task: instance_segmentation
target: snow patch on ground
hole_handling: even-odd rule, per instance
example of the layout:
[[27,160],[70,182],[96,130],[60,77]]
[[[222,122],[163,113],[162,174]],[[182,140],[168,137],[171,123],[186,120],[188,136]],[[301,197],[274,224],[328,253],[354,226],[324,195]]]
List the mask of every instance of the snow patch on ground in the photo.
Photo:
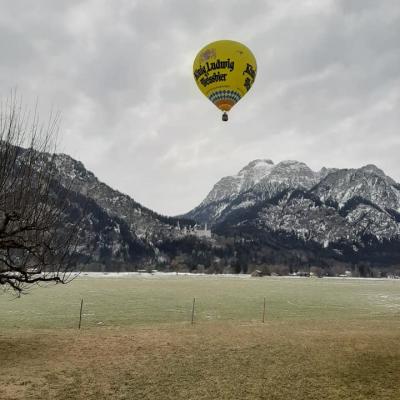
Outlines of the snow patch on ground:
[[[193,273],[184,273],[184,272],[176,274],[176,272],[157,272],[152,273],[144,272],[114,272],[110,273],[96,272],[89,272],[81,273],[78,278],[80,279],[91,278],[97,278],[101,279],[108,278],[118,278],[122,279],[127,278],[149,278],[164,279],[182,277],[217,279],[224,279],[228,278],[233,279],[269,279],[273,280],[288,279],[317,279],[315,278],[293,276],[275,276],[253,277],[249,274],[215,274]],[[325,277],[322,279],[335,280],[339,283],[343,281],[347,281],[358,282],[363,281],[398,282],[400,286],[400,279],[384,278],[372,278],[350,277]]]
[[137,277],[146,278],[159,278],[157,279],[176,277],[192,277],[213,278],[211,279],[220,278],[224,278],[247,279],[252,278],[250,274],[212,274],[190,273],[180,273],[176,274],[175,272],[157,272],[153,273],[141,272],[126,272],[116,273],[88,272],[80,275],[80,278],[139,278]]

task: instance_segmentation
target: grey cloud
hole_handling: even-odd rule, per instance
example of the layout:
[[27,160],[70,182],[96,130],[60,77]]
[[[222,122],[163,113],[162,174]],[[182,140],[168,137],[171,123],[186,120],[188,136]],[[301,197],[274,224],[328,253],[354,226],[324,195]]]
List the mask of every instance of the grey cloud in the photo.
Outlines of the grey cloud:
[[[0,94],[5,97],[11,88],[18,86],[20,94],[27,98],[39,98],[44,117],[52,105],[62,111],[62,150],[81,160],[102,179],[114,187],[128,193],[145,205],[166,214],[178,214],[194,207],[221,176],[234,173],[254,158],[298,159],[317,169],[323,166],[355,166],[374,162],[399,181],[400,169],[398,163],[399,138],[400,49],[398,45],[400,34],[400,5],[397,0],[375,0],[261,1],[244,2],[237,0],[214,2],[210,0],[169,0],[64,1],[40,0],[33,2],[0,0],[0,55]],[[199,93],[192,79],[192,61],[198,50],[207,43],[221,38],[243,41],[256,54],[258,65],[257,80],[250,93],[232,110],[229,124],[222,124],[219,113],[210,102]]]

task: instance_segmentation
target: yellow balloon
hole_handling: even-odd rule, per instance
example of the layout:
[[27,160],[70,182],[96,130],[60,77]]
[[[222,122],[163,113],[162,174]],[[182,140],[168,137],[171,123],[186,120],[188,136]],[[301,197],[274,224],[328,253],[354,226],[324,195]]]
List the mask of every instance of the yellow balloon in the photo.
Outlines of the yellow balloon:
[[249,91],[255,80],[257,69],[256,61],[254,56],[250,50],[244,45],[238,42],[229,40],[219,40],[211,43],[202,48],[195,58],[193,66],[193,72],[196,83],[202,93],[212,101],[220,110],[225,112],[222,120],[227,120],[227,112]]

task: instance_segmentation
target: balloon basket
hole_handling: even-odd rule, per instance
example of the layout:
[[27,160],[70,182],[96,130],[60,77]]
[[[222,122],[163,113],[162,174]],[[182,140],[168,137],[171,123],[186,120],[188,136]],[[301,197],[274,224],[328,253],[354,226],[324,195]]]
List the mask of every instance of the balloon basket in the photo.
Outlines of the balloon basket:
[[222,115],[222,121],[228,121],[228,115],[225,111]]

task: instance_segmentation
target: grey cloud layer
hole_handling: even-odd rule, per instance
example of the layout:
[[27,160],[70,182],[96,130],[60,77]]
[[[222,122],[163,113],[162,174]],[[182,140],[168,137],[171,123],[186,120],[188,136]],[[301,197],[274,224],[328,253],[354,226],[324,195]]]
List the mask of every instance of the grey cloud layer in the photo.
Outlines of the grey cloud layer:
[[[82,161],[102,179],[112,186],[131,195],[145,205],[165,214],[181,213],[197,205],[221,176],[235,173],[246,163],[255,158],[298,159],[317,169],[323,166],[351,167],[375,162],[395,179],[400,180],[399,150],[400,102],[400,3],[396,0],[368,1],[364,0],[242,1],[206,1],[164,0],[152,1],[138,0],[44,1],[0,0],[0,93],[3,98],[14,86],[28,102],[38,97],[44,116],[52,105],[62,112],[61,149]],[[228,124],[221,124],[219,112],[197,91],[191,75],[192,61],[197,51],[206,43],[221,38],[229,38],[245,42],[256,55],[259,69],[255,86],[233,111]]]

